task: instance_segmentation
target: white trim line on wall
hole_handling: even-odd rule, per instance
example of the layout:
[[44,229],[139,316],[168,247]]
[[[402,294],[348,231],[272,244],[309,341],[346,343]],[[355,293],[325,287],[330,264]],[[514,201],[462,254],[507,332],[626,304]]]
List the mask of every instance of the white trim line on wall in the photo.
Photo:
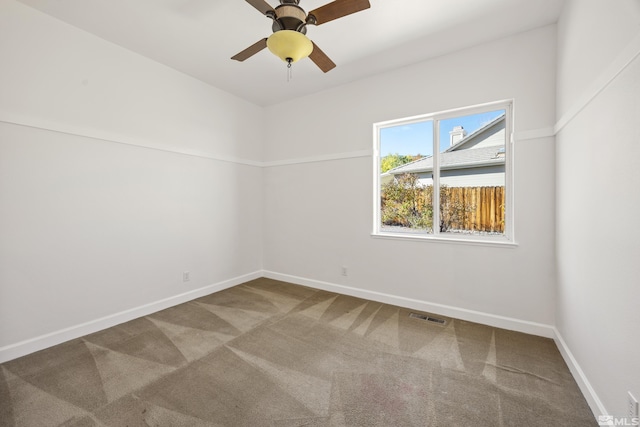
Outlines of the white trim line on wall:
[[190,156],[225,162],[257,167],[262,167],[262,162],[226,156],[214,155],[194,150],[184,149],[177,149],[163,148],[141,138],[133,138],[93,129],[66,125],[52,122],[40,119],[33,119],[5,113],[0,113],[0,122],[20,126],[70,135],[84,137],[96,140],[154,150],[175,154]]
[[604,90],[627,68],[640,56],[640,31],[636,36],[621,52],[612,63],[589,87],[578,99],[558,120],[554,128],[554,133],[557,134],[567,125],[585,108]]
[[190,301],[197,298],[235,286],[248,281],[262,277],[262,271],[257,271],[236,277],[147,304],[66,328],[0,348],[0,364],[8,361],[64,342],[90,334],[170,307]]
[[529,130],[524,131],[514,132],[514,139],[516,143],[520,141],[553,137],[555,136],[554,129],[553,127],[542,128]]
[[269,167],[290,165],[299,164],[319,162],[365,157],[370,157],[374,154],[372,150],[360,150],[358,151],[346,152],[340,153],[321,155],[309,157],[288,159],[265,162],[261,163],[263,167]]
[[0,122],[3,123],[70,135],[84,137],[105,142],[132,146],[175,154],[197,157],[213,160],[263,168],[268,167],[289,165],[347,159],[372,156],[372,150],[365,150],[321,155],[303,158],[288,159],[265,162],[210,154],[192,150],[172,149],[159,147],[152,143],[141,138],[133,138],[93,129],[56,123],[41,119],[34,119],[6,113],[0,113]]
[[[302,158],[295,158],[264,162],[260,165],[263,167],[272,167],[310,163],[339,160],[373,156],[373,150],[359,150],[357,151],[320,155]],[[553,127],[545,127],[547,128],[534,129],[526,131],[517,132],[514,137],[516,142],[521,141],[546,138],[555,136]]]
[[463,320],[470,321],[496,327],[530,334],[550,338],[555,338],[554,326],[507,317],[436,303],[379,292],[366,290],[307,278],[265,270],[262,276],[272,279],[301,285],[323,290],[412,309],[423,311]]
[[[101,141],[132,146],[175,154],[184,155],[231,163],[263,168],[301,164],[369,157],[373,156],[373,150],[369,149],[338,153],[263,162],[232,157],[214,155],[193,150],[184,150],[164,148],[159,147],[152,143],[141,138],[132,138],[113,134],[93,129],[64,125],[39,119],[32,119],[0,112],[0,123],[4,123],[47,131],[88,138]],[[542,128],[515,133],[515,142],[543,138],[554,136],[553,128]]]

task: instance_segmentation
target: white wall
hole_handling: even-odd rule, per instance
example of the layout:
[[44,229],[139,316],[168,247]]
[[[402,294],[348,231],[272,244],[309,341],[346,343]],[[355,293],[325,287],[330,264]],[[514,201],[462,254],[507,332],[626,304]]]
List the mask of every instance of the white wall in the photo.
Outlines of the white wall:
[[[374,298],[388,298],[406,305],[423,305],[443,313],[544,334],[548,325],[556,325],[576,376],[595,412],[624,414],[627,389],[640,398],[640,348],[633,326],[638,324],[639,232],[635,225],[640,203],[639,145],[640,5],[637,0],[569,0],[559,24],[556,64],[556,27],[547,27],[461,51],[287,103],[262,109],[60,22],[11,0],[0,1],[0,326],[0,361],[57,341],[253,277],[264,268],[267,274]],[[515,99],[516,248],[372,239],[372,123],[508,98]],[[182,284],[181,272],[191,271],[192,281]],[[551,129],[557,120],[557,145]],[[348,266],[348,277],[341,276],[341,266]],[[281,132],[284,120],[289,137]]]
[[[0,1],[0,243],[0,361],[42,346],[193,297],[204,288],[209,292],[259,273],[262,266],[262,197],[260,160],[262,156],[262,109],[17,3]],[[191,281],[182,283],[182,271],[191,271]]]
[[[347,286],[349,292],[375,297],[380,293],[402,298],[402,303],[431,307],[443,313],[495,323],[499,316],[510,318],[503,326],[553,325],[555,321],[554,216],[554,140],[552,132],[555,116],[556,35],[554,25],[458,52],[286,103],[266,108],[265,158],[271,166],[265,169],[265,222],[264,267],[275,276],[326,287]],[[516,230],[517,248],[476,246],[436,242],[415,242],[372,238],[372,124],[376,122],[495,101],[510,98],[515,99],[515,129],[517,136],[515,151]],[[348,266],[348,277],[341,276],[342,265]],[[287,136],[281,132],[283,120],[286,124]]]
[[640,126],[640,3],[636,0],[618,0],[611,2],[596,0],[572,0],[567,2],[559,23],[557,174],[557,257],[558,279],[557,302],[557,328],[571,352],[579,369],[573,371],[596,414],[626,415],[627,390],[640,399],[640,343],[636,329],[640,322],[640,231],[637,220],[640,209]]

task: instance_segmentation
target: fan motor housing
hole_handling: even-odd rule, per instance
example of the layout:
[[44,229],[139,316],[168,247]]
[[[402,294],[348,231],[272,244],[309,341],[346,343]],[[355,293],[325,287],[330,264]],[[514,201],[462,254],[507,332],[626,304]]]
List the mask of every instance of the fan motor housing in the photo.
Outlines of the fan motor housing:
[[306,35],[306,20],[307,16],[305,11],[300,7],[298,6],[296,1],[296,4],[287,4],[283,3],[275,8],[275,17],[273,17],[274,21],[272,28],[273,32],[284,30],[291,30],[300,32]]

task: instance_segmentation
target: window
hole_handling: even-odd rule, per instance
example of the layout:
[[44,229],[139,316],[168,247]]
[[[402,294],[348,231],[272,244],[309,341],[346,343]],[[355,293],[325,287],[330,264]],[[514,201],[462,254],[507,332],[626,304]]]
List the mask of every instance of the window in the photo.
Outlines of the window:
[[512,104],[509,100],[500,102],[378,123],[374,125],[375,144],[374,149],[374,235],[381,236],[492,242],[513,242],[511,132]]

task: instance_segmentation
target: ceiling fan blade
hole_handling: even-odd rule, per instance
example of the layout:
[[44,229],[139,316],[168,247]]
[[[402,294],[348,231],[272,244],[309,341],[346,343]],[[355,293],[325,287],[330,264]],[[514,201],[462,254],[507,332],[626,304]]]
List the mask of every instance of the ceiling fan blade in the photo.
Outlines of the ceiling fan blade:
[[308,23],[319,25],[366,9],[370,8],[370,4],[369,0],[336,0],[309,12],[308,15],[312,15],[315,19],[308,20]]
[[336,67],[336,64],[319,48],[316,44],[312,42],[313,44],[313,49],[309,57],[321,70],[325,73]]
[[236,60],[241,62],[247,59],[267,47],[267,38],[265,38],[260,40],[244,50],[235,55],[230,59]]
[[263,0],[245,0],[263,14],[265,14],[266,15],[268,11],[272,11],[273,13],[274,9],[265,1]]

